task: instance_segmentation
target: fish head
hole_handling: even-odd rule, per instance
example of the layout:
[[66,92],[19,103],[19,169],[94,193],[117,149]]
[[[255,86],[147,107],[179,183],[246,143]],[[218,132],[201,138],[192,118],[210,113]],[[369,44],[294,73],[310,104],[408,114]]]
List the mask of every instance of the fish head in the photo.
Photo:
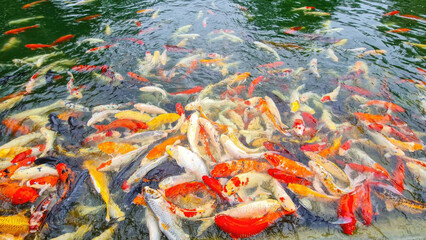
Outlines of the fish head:
[[145,198],[147,199],[147,197],[150,199],[156,200],[162,198],[162,196],[160,192],[156,190],[149,187],[150,186],[145,186],[143,190]]

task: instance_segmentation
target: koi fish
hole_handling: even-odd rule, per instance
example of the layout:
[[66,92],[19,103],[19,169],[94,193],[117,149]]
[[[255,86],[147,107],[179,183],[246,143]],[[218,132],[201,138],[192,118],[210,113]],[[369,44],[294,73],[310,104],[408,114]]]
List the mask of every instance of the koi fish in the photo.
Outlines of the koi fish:
[[410,19],[415,20],[426,21],[424,18],[418,16],[405,14],[401,14],[403,15],[399,15],[399,17]]
[[382,55],[388,52],[385,50],[377,49],[379,50],[370,50],[365,52],[358,55],[356,56],[359,58],[361,58],[368,55]]
[[8,216],[0,216],[0,232],[8,233],[13,235],[26,234],[29,232],[29,218],[27,217],[22,213],[20,213],[20,214]]
[[278,61],[280,58],[278,54],[275,50],[264,43],[258,41],[254,41],[253,43],[256,47],[264,50],[269,52],[273,54]]
[[272,153],[268,152],[264,154],[264,156],[268,161],[269,163],[280,170],[281,170],[288,174],[299,177],[305,178],[309,178],[314,176],[314,173],[307,167],[301,163],[291,160],[275,153]]
[[287,184],[292,183],[301,184],[307,186],[309,186],[313,184],[308,180],[304,179],[304,178],[288,174],[284,171],[274,168],[271,169],[268,169],[268,174],[276,179],[282,183],[286,183]]
[[33,203],[37,200],[39,196],[38,192],[34,189],[30,187],[24,186],[20,186],[19,183],[13,182],[3,182],[5,183],[0,183],[0,198],[1,198],[6,201],[10,201],[13,205],[18,205],[30,202]]
[[116,219],[119,221],[124,220],[125,214],[121,210],[118,205],[114,202],[110,195],[109,189],[108,187],[109,183],[108,179],[106,175],[102,173],[97,171],[93,160],[88,160],[83,163],[83,166],[88,170],[91,177],[91,181],[97,192],[99,193],[106,204],[107,208],[106,221],[110,221],[111,218]]
[[327,195],[322,193],[317,192],[302,184],[293,183],[289,183],[287,186],[288,190],[289,189],[300,197],[305,197],[311,199],[315,201],[323,202],[327,202],[339,200],[340,198],[336,196]]
[[[257,77],[251,82],[249,87],[248,90],[248,96],[251,97],[253,96],[253,93],[255,89],[256,85],[258,85],[264,78],[263,76],[259,76]],[[258,67],[261,66],[260,64]]]
[[78,19],[74,20],[77,22],[89,20],[94,19],[102,15],[100,14],[95,14],[97,15],[92,15]]
[[146,123],[140,121],[127,119],[118,119],[106,125],[93,125],[93,127],[94,127],[98,130],[97,133],[115,129],[120,128],[124,128],[128,129],[133,132],[136,132],[141,129],[148,129],[148,127]]
[[22,8],[22,9],[26,9],[34,6],[39,4],[43,2],[47,2],[47,0],[38,0],[40,1],[31,2],[33,3],[25,4]]
[[394,188],[382,183],[377,183],[373,182],[375,183],[370,183],[371,188],[376,195],[385,202],[387,210],[390,211],[396,208],[404,212],[415,214],[420,214],[426,210],[426,204],[413,200],[409,199],[405,197]]
[[335,159],[336,163],[343,165],[347,165],[348,166],[352,169],[359,172],[364,173],[373,173],[376,178],[381,179],[389,179],[389,175],[387,175],[382,171],[378,170],[378,169],[367,166],[361,164],[353,163],[348,163]]
[[315,7],[311,6],[306,6],[298,8],[293,8],[292,11],[310,11],[315,9]]
[[137,13],[145,13],[143,14],[148,13],[154,11],[154,9],[143,9],[136,12]]
[[58,44],[63,42],[68,41],[76,36],[73,36],[75,35],[69,34],[64,36],[63,36],[54,41],[51,45],[54,46]]
[[139,75],[132,72],[128,72],[127,75],[132,78],[141,82],[146,82],[150,84],[152,83],[147,79]]
[[397,11],[392,11],[384,14],[381,16],[389,16],[396,15],[400,13],[400,11],[395,10]]
[[151,188],[146,186],[143,191],[144,198],[146,203],[155,215],[159,226],[161,231],[170,239],[176,239],[189,240],[190,238],[188,234],[186,234],[180,226],[179,221],[177,214],[173,212],[171,208],[166,206],[170,206],[169,202],[164,198],[160,192]]
[[137,148],[132,145],[124,143],[108,142],[103,142],[98,145],[98,148],[103,152],[107,154],[125,154],[131,151],[136,150],[136,149]]
[[53,47],[52,45],[42,44],[28,44],[24,46],[27,48],[31,48],[29,49],[34,50],[40,48],[49,48]]
[[203,90],[203,87],[201,86],[197,86],[190,89],[186,90],[180,92],[170,93],[170,95],[174,95],[187,94],[192,94],[197,93]]
[[322,16],[320,17],[325,16],[331,16],[331,14],[327,12],[310,12],[304,11],[304,13],[303,11],[304,15],[315,16]]
[[10,34],[17,34],[21,32],[25,32],[26,30],[35,28],[39,28],[41,26],[38,24],[34,25],[25,27],[18,28],[7,31],[4,33],[5,35]]
[[274,223],[280,218],[285,215],[288,215],[294,212],[288,212],[283,210],[276,212],[268,213],[262,217],[258,218],[236,218],[222,214],[217,215],[215,218],[216,225],[224,231],[228,233],[232,238],[247,238],[258,234],[265,230],[268,227]]
[[74,78],[71,72],[68,72],[68,74],[70,77],[70,79],[68,83],[67,84],[67,89],[70,94],[71,97],[74,97],[78,99],[81,99],[83,96],[80,90],[78,90],[82,87],[78,88],[74,87]]
[[20,123],[20,121],[13,119],[6,119],[2,121],[3,125],[5,125],[7,129],[11,131],[14,136],[17,132],[18,132],[22,134],[27,134],[31,132],[31,131],[29,127],[25,125]]
[[411,29],[407,28],[401,28],[397,29],[393,29],[386,32],[388,33],[403,33],[411,31]]
[[298,31],[305,28],[306,27],[301,26],[297,26],[299,27],[292,27],[284,32],[286,34],[293,34]]
[[355,112],[354,114],[357,119],[362,121],[366,121],[370,123],[388,124],[392,122],[392,117],[389,115],[377,115],[365,113],[359,112]]
[[143,122],[147,122],[151,120],[152,118],[148,114],[142,113],[138,111],[124,110],[126,111],[121,111],[115,114],[114,117],[118,119],[129,119]]
[[165,124],[170,123],[172,123],[176,121],[180,118],[180,115],[175,113],[165,113],[167,114],[162,114],[158,116],[155,117],[145,124],[147,125],[149,130],[154,130]]
[[268,163],[256,160],[250,159],[238,159],[240,160],[225,161],[227,162],[220,163],[216,165],[215,166],[211,172],[211,176],[214,177],[232,177],[236,175],[241,173],[245,173],[253,171],[260,172],[265,172],[272,167],[268,164]]

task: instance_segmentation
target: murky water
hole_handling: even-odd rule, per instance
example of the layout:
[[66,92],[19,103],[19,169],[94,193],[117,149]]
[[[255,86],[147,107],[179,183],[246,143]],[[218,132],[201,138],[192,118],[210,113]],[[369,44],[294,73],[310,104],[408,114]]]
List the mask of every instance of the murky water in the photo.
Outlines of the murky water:
[[[397,114],[423,141],[426,128],[426,113],[425,74],[418,69],[426,69],[424,54],[426,49],[408,43],[426,44],[426,21],[392,16],[382,17],[384,13],[398,10],[402,13],[426,18],[426,4],[422,1],[256,1],[244,2],[219,0],[209,1],[106,1],[96,0],[82,4],[74,1],[47,1],[27,9],[21,9],[27,1],[14,1],[0,0],[0,32],[40,23],[40,28],[31,29],[17,35],[0,35],[0,48],[15,36],[20,42],[16,46],[0,53],[0,97],[23,90],[27,82],[39,68],[26,65],[13,64],[12,60],[55,52],[59,54],[45,61],[44,66],[61,59],[74,60],[61,68],[54,68],[54,75],[63,77],[46,83],[38,82],[33,92],[11,109],[1,113],[0,118],[29,109],[47,105],[69,96],[67,89],[68,76],[65,72],[75,65],[106,65],[124,77],[123,81],[102,78],[89,72],[73,72],[75,78],[74,86],[84,86],[82,98],[74,101],[89,108],[102,104],[137,102],[152,103],[174,113],[176,103],[180,101],[184,105],[196,99],[197,95],[179,95],[162,99],[161,94],[140,93],[139,88],[145,85],[127,77],[127,71],[141,74],[155,85],[169,92],[178,92],[198,86],[204,87],[222,80],[226,76],[241,72],[250,72],[252,76],[268,75],[268,79],[257,86],[254,96],[270,96],[275,100],[284,117],[288,117],[288,103],[272,92],[277,90],[288,99],[292,91],[303,84],[302,92],[312,91],[320,95],[330,92],[337,87],[337,80],[348,74],[355,63],[362,59],[368,66],[368,78],[350,79],[345,84],[366,89],[374,95],[402,106],[407,112]],[[299,216],[284,218],[254,238],[324,239],[345,238],[338,225],[329,224],[335,216],[336,205],[313,204],[319,215],[301,208]],[[412,226],[419,224],[424,225],[424,214],[412,215],[397,211],[387,212],[383,202],[373,196],[374,209],[378,214],[370,227],[359,226],[354,237],[368,239],[405,238],[425,236],[425,229]],[[110,174],[111,180],[110,191],[120,206],[126,206],[126,219],[119,224],[113,239],[124,239],[149,238],[142,207],[129,204],[133,196],[142,189],[142,184],[130,194],[124,194],[120,188],[122,181],[130,175],[125,169],[118,174]],[[89,239],[100,234],[113,224],[105,222],[104,210],[97,214],[90,214],[86,216],[70,215],[70,209],[63,209],[40,236],[50,238],[72,231],[81,224],[92,224],[93,228],[83,238]],[[144,65],[141,70],[138,60],[144,60],[146,52],[164,51],[164,45],[176,45],[186,38],[172,35],[176,30],[184,25],[191,25],[187,34],[199,34],[187,40],[185,49],[194,49],[194,53],[167,51],[168,63],[147,73]],[[198,63],[198,67],[191,73],[187,74],[187,68],[174,67],[182,58],[198,53],[215,53],[225,58],[225,66],[209,66]],[[338,123],[347,121],[356,122],[346,113],[356,111],[357,104],[348,98],[355,91],[347,90],[339,95],[338,101],[329,103]],[[290,76],[287,70],[270,74],[257,66],[277,61],[283,61],[282,69],[309,68],[309,63],[313,58],[317,59],[320,78],[311,73],[303,73],[301,77]],[[70,206],[85,205],[100,206],[105,203],[91,187],[83,183],[70,201]],[[426,203],[426,192],[407,170],[404,196]],[[26,44],[47,44],[68,33],[76,37],[53,48],[33,50],[26,48]],[[311,16],[291,9],[313,5],[317,11],[328,12],[332,16]],[[163,172],[149,172],[147,179],[175,174],[179,167],[169,164]],[[226,238],[230,236],[216,228],[211,228],[201,237],[206,238]],[[376,49],[387,50],[384,55],[369,55],[359,58],[360,53],[352,50],[364,47],[367,51]],[[388,162],[377,153],[371,153],[377,161],[388,169],[392,169],[395,164]],[[280,60],[271,52],[259,49],[254,42],[264,42],[278,53]],[[10,25],[10,21],[22,18],[45,16],[22,24]],[[2,145],[14,137],[1,125]],[[220,37],[219,29],[232,30],[237,39]],[[88,49],[109,44],[117,44],[102,51],[86,53]],[[426,154],[423,150],[406,154],[417,159],[424,159]],[[74,20],[97,14],[102,15],[91,20],[78,22]],[[410,28],[410,32],[390,33],[386,31],[400,28]],[[103,39],[105,43],[80,42],[89,38]],[[291,34],[285,33],[291,27],[304,26],[304,28]],[[339,61],[333,61],[326,49],[332,49]],[[208,97],[215,98],[227,89],[222,88]],[[189,233],[195,232],[196,226],[187,223]],[[144,44],[133,42],[130,38],[141,39]],[[154,9],[147,13],[136,13],[143,9]],[[342,39],[347,39],[346,45],[338,45]],[[83,121],[90,119],[90,115],[83,115]],[[197,59],[209,58],[205,55]]]

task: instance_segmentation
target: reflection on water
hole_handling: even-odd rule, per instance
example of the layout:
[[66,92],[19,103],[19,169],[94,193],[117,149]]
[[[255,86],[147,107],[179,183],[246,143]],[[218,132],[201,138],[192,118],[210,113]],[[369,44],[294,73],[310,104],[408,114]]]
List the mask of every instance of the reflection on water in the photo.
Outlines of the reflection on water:
[[[72,102],[78,104],[84,113],[77,119],[85,125],[92,115],[88,110],[103,104],[125,104],[124,109],[130,109],[128,103],[149,103],[160,107],[171,113],[176,111],[176,102],[186,105],[206,97],[213,99],[244,99],[267,96],[274,101],[283,121],[292,131],[292,138],[281,134],[267,135],[268,140],[281,142],[302,163],[308,165],[309,160],[301,149],[311,144],[324,149],[333,145],[353,141],[353,148],[343,154],[335,152],[336,159],[344,162],[350,160],[368,166],[366,158],[381,165],[392,175],[399,161],[385,140],[375,130],[406,142],[423,144],[426,129],[425,62],[424,56],[425,50],[426,11],[422,1],[229,1],[222,0],[204,1],[55,1],[42,2],[23,10],[24,1],[19,3],[3,0],[0,4],[5,9],[0,16],[3,31],[36,24],[40,26],[15,35],[5,34],[0,37],[0,93],[2,97],[25,90],[32,93],[12,98],[17,101],[9,106],[2,105],[1,120],[26,110],[49,105],[73,95]],[[94,238],[115,224],[105,221],[104,199],[96,192],[82,167],[83,155],[76,161],[71,153],[65,160],[78,173],[77,186],[64,202],[59,205],[38,236],[52,238],[75,230],[84,223],[91,227],[84,239]],[[110,196],[125,212],[126,218],[115,227],[114,239],[149,238],[143,207],[131,203],[146,185],[156,189],[162,179],[185,172],[173,161],[167,161],[146,174],[144,179],[127,194],[120,187],[134,172],[140,162],[133,162],[108,175]],[[288,191],[298,208],[298,215],[283,218],[255,238],[346,238],[336,220],[337,202],[324,203],[302,199]],[[372,193],[374,219],[371,226],[365,228],[359,220],[354,236],[371,239],[416,237],[422,235],[422,229],[413,226],[424,225],[422,214],[408,214],[402,211],[387,211],[384,202]],[[226,105],[203,103],[207,114],[216,121],[239,128],[243,143],[251,144],[261,135],[243,134],[251,114]],[[76,135],[80,134],[82,139],[95,131],[87,127],[60,132],[60,136],[55,142],[61,147],[52,151],[52,156],[62,158],[80,147]],[[426,202],[422,169],[418,174],[406,161],[404,197],[421,202]],[[394,103],[402,107],[405,111],[391,110],[389,106],[366,106],[368,101],[378,99]],[[30,50],[26,44],[49,44],[67,34],[75,35],[55,46]],[[211,227],[203,234],[202,238],[230,238],[217,227]],[[411,158],[425,160],[425,151],[409,148],[402,153]],[[184,231],[195,237],[199,223],[184,220]],[[392,117],[383,127],[381,121],[364,115],[356,115],[357,111]],[[3,137],[2,144],[16,138],[4,123],[0,128]],[[305,131],[298,133],[297,120],[304,120],[303,128],[314,130],[308,139]],[[245,121],[242,128],[235,124],[230,110]],[[33,116],[30,125],[39,128],[47,123]],[[15,214],[26,205],[18,207],[5,203],[2,210],[12,209]],[[310,126],[302,113],[311,113],[316,122]],[[87,155],[108,161],[109,155]],[[72,72],[75,81],[70,86],[68,70]],[[362,139],[369,139],[379,145],[366,144]],[[37,71],[43,76],[31,82]],[[236,83],[221,82],[228,77]],[[268,132],[262,127],[251,131]],[[197,108],[186,111],[188,117]],[[382,15],[397,10],[399,14]],[[305,6],[311,6],[316,9],[301,9]],[[189,89],[193,91],[172,95]]]

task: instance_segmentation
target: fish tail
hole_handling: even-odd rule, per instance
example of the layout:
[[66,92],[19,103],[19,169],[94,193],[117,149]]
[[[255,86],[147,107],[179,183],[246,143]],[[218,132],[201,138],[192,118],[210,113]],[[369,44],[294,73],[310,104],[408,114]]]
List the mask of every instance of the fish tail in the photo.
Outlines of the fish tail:
[[209,217],[211,218],[201,218],[197,220],[201,220],[202,222],[199,227],[197,231],[197,236],[199,236],[212,225],[215,223],[214,217]]
[[120,221],[124,220],[125,214],[113,200],[111,199],[109,203],[108,211],[107,216],[109,215],[110,216],[118,221]]

